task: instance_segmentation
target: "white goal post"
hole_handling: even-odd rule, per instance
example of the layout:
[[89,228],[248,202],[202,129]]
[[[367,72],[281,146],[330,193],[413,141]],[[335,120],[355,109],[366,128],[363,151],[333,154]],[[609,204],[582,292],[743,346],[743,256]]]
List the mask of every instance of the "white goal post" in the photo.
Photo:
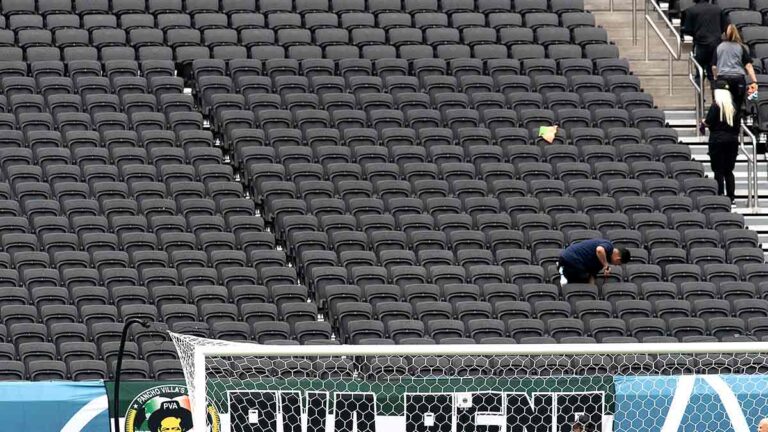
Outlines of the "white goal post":
[[[709,377],[725,376],[750,377],[765,381],[766,396],[756,394],[760,388],[744,390],[755,393],[755,405],[768,406],[768,377],[764,374],[768,369],[768,342],[738,342],[591,344],[428,345],[262,345],[253,343],[221,341],[171,333],[180,356],[191,400],[195,432],[209,432],[206,426],[212,397],[222,404],[235,391],[247,392],[263,388],[277,393],[294,391],[303,378],[289,380],[281,387],[280,369],[270,370],[268,377],[260,365],[262,360],[291,359],[308,359],[315,362],[326,359],[354,359],[355,369],[354,378],[346,379],[330,376],[313,380],[336,384],[355,385],[377,381],[364,372],[372,370],[371,365],[379,359],[408,359],[407,363],[419,358],[433,359],[429,366],[448,383],[434,389],[450,392],[456,382],[484,380],[490,390],[505,392],[512,389],[499,388],[493,374],[482,372],[492,364],[513,368],[521,358],[531,369],[531,375],[502,371],[502,375],[521,377],[563,377],[575,380],[591,374],[607,376],[612,380],[617,376],[626,377],[702,376],[716,390],[722,383]],[[756,430],[749,413],[734,417],[732,402],[726,403],[725,396],[720,395],[724,405],[722,417],[731,417],[734,432]],[[461,365],[469,362],[482,363],[481,367],[460,373],[451,365]],[[403,371],[409,380],[433,379],[414,375],[416,370],[405,367]],[[270,429],[225,427],[220,432]],[[435,416],[430,412],[417,420],[434,424]],[[671,414],[675,403],[681,404],[676,392],[669,400]],[[386,379],[403,381],[403,376],[388,372]],[[565,430],[548,424],[542,430],[557,432]],[[483,429],[489,431],[526,430],[504,426],[499,429]],[[610,432],[614,426],[606,425],[592,430]],[[306,412],[302,412],[302,427],[294,430],[306,430]],[[650,359],[646,365],[633,364],[638,359]],[[453,429],[444,430],[456,430],[456,409],[454,405]],[[284,415],[282,409],[276,408],[272,415]],[[553,408],[553,420],[561,423]],[[281,425],[275,431],[290,432]],[[360,431],[365,428],[354,426],[351,430]],[[608,362],[605,369],[600,367],[600,362]],[[262,372],[251,375],[255,367]],[[664,430],[678,430],[665,425]],[[445,371],[437,371],[437,367],[445,367]],[[220,389],[213,390],[213,381]],[[224,425],[235,422],[229,418]],[[486,416],[483,421],[494,422]],[[567,412],[570,417],[577,411]],[[713,417],[722,416],[713,412]]]

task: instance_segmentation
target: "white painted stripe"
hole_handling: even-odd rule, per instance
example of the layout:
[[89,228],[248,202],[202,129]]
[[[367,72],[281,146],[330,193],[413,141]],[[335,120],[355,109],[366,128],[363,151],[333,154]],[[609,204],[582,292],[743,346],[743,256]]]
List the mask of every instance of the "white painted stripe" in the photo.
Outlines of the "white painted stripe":
[[475,419],[476,426],[490,426],[505,427],[506,423],[506,416],[500,413],[477,413]]
[[704,375],[703,378],[715,391],[718,395],[731,421],[734,432],[749,432],[749,428],[745,416],[735,395],[730,387],[720,376],[714,375]]
[[[376,416],[375,425],[375,430],[379,431],[396,432],[406,432],[406,420],[405,416]],[[330,423],[326,429],[327,432],[332,430],[333,423]]]
[[61,430],[61,432],[79,432],[94,418],[103,412],[108,409],[108,397],[104,395],[90,401],[71,417]]
[[687,406],[688,406],[695,382],[695,376],[691,375],[684,375],[679,377],[671,405],[660,432],[676,432],[678,431]]
[[602,427],[603,432],[613,432],[614,416],[615,415],[610,414],[606,414],[603,416]]

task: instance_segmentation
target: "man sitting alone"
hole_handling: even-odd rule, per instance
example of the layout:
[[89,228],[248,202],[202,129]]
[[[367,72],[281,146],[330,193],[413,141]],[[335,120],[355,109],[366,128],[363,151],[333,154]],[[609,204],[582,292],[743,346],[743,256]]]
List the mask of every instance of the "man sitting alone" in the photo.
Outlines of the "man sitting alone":
[[595,283],[595,278],[600,272],[607,277],[610,273],[610,266],[629,262],[631,257],[629,250],[614,247],[610,241],[599,239],[593,239],[580,242],[571,245],[562,252],[559,258],[559,270],[561,277],[561,286],[571,283]]

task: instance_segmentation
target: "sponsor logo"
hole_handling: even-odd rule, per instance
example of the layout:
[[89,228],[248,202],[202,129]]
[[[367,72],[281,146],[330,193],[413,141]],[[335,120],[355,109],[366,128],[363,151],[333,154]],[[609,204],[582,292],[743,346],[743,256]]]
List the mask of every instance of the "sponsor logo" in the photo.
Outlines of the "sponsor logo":
[[[190,432],[192,428],[191,402],[189,396],[187,387],[182,385],[162,385],[145,390],[132,401],[125,416],[125,423],[124,428],[125,432]],[[221,432],[221,425],[219,415],[215,407],[209,404],[207,408],[207,432]]]

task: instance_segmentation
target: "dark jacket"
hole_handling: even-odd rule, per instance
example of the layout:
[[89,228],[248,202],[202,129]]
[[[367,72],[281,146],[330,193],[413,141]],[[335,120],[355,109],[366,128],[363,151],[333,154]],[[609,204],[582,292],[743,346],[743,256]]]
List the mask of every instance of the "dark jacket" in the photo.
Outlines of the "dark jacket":
[[730,126],[724,121],[720,121],[720,108],[714,103],[708,111],[705,121],[710,131],[708,146],[708,152],[712,169],[716,173],[726,173],[734,170],[739,148],[740,119],[737,115],[734,119],[734,126]]
[[734,125],[730,126],[724,121],[720,119],[720,109],[716,104],[712,104],[706,116],[705,122],[710,131],[709,143],[727,143],[738,142],[740,129],[740,118],[736,113],[734,116]]
[[704,0],[685,10],[682,28],[682,33],[693,37],[694,45],[717,45],[721,40],[722,34],[727,23],[724,15],[720,7],[709,3],[705,0]]

